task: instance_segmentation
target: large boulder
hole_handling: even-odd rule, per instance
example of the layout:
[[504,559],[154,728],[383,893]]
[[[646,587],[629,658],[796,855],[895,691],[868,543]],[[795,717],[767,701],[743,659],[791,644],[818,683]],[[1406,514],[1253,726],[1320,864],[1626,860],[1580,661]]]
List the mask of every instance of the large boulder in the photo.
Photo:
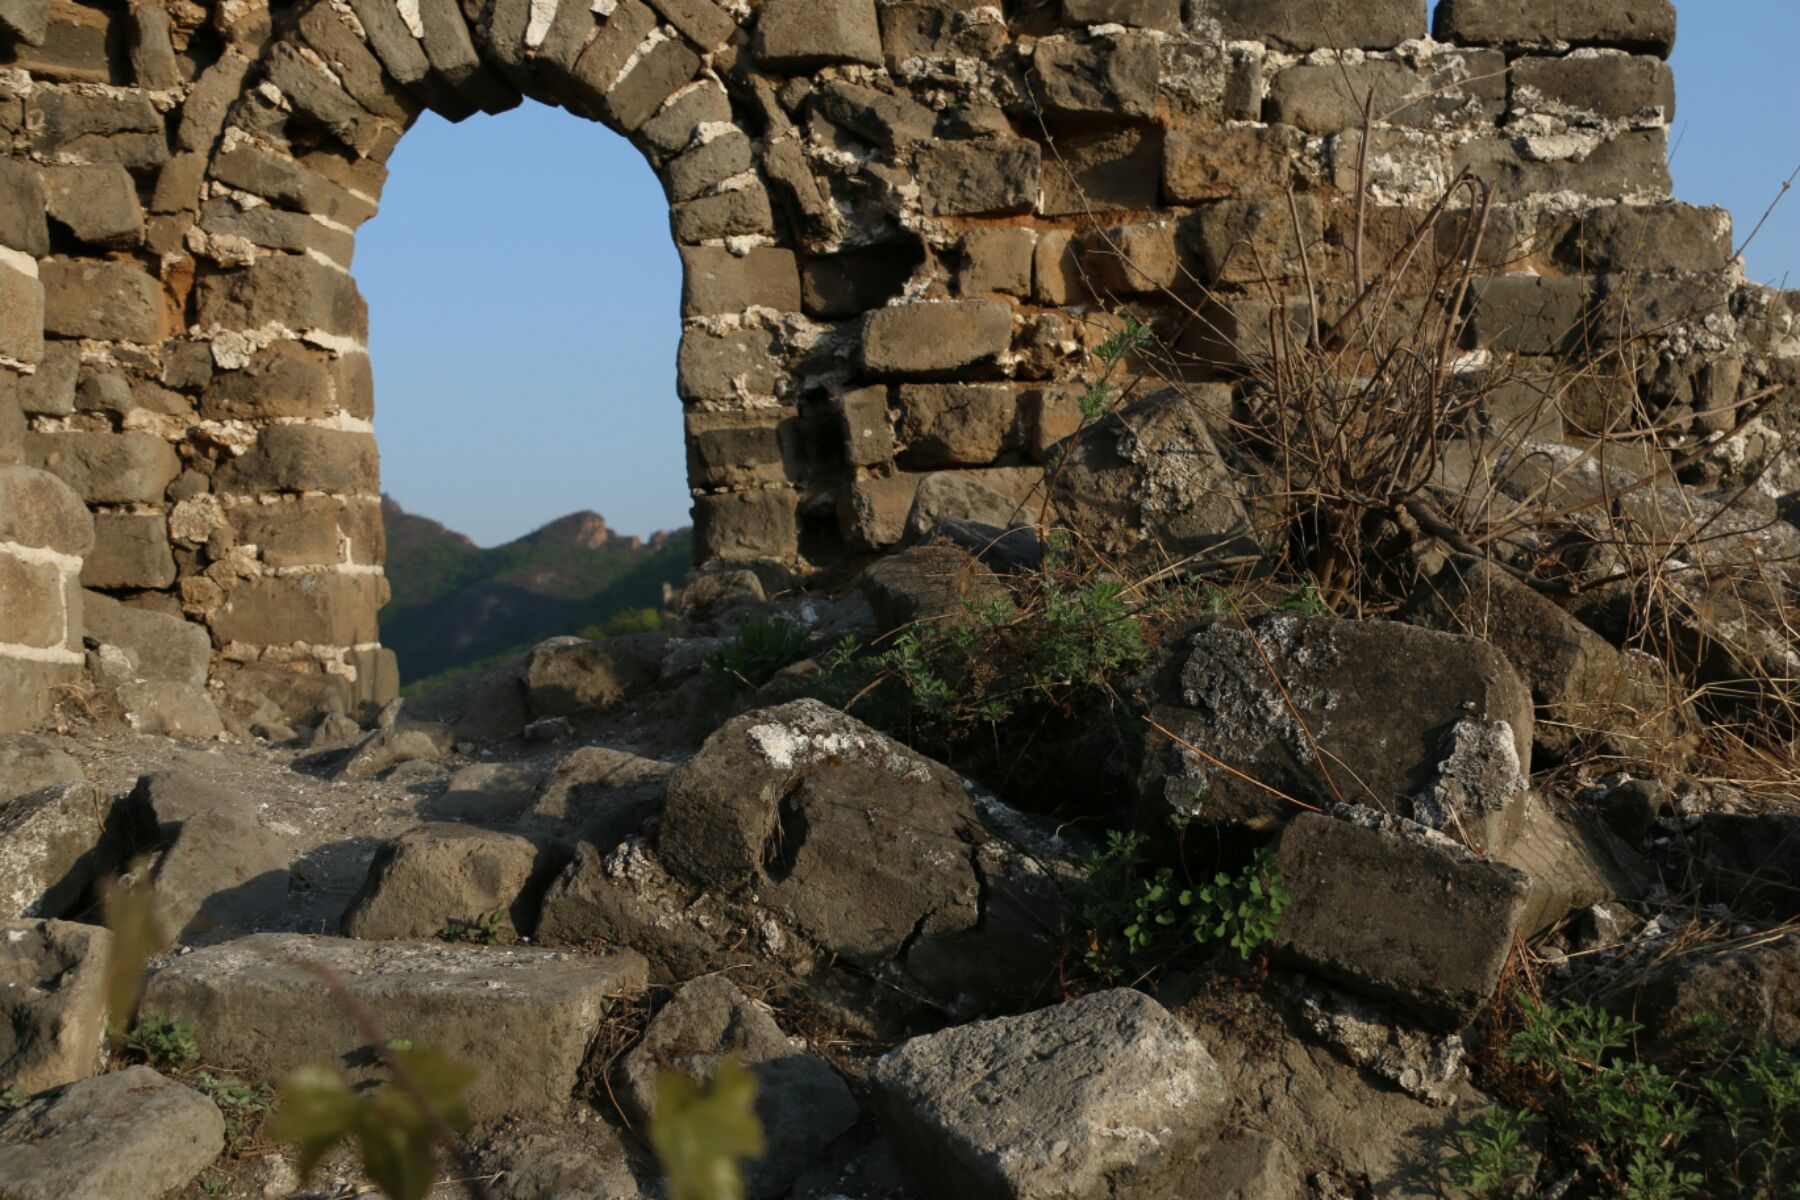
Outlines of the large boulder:
[[1154,999],[1129,989],[1116,989],[1024,1015],[978,1022],[908,1041],[878,1061],[871,1075],[878,1114],[927,1194],[982,1200],[1098,1200],[1127,1195],[1145,1200],[1170,1200],[1193,1195],[1195,1160],[1214,1138],[1228,1099],[1219,1069],[1203,1044]]
[[1709,953],[1673,958],[1651,972],[1623,995],[1619,1006],[1646,1027],[1641,1039],[1646,1048],[1657,1052],[1692,1051],[1703,1047],[1706,1030],[1716,1022],[1728,1040],[1747,1046],[1766,1041],[1790,1052],[1800,1052],[1800,935],[1791,934]]
[[111,948],[111,934],[103,928],[60,921],[0,922],[0,1090],[17,1085],[31,1094],[89,1077],[99,1069],[102,1034],[106,1015],[105,979]]
[[673,764],[605,746],[587,746],[576,749],[554,765],[516,816],[521,826],[540,827],[579,837],[606,851],[639,830],[657,814]]
[[225,1122],[218,1108],[203,1095],[142,1065],[70,1084],[34,1099],[0,1121],[0,1187],[8,1200],[155,1200],[191,1183],[225,1148]]
[[465,1097],[479,1121],[509,1113],[553,1110],[566,1103],[599,1025],[616,999],[642,991],[646,964],[629,951],[582,959],[556,951],[393,942],[377,943],[289,934],[259,934],[182,955],[151,974],[141,1011],[194,1024],[202,1059],[274,1080],[305,1064],[326,1063],[344,1067],[355,1081],[379,1078],[383,1073],[365,1038],[313,967],[327,968],[343,979],[386,1035],[433,1047],[482,1072]]
[[640,1042],[626,1055],[620,1066],[621,1098],[637,1120],[647,1120],[655,1113],[659,1073],[673,1068],[702,1083],[708,1082],[728,1058],[749,1068],[757,1083],[755,1107],[765,1133],[765,1153],[746,1165],[746,1188],[751,1200],[768,1200],[787,1195],[799,1171],[811,1162],[826,1145],[858,1122],[858,1106],[848,1087],[828,1065],[806,1052],[804,1042],[786,1037],[772,1017],[722,975],[708,975],[686,983],[649,1023]]
[[1531,694],[1498,650],[1475,639],[1396,623],[1276,613],[1252,621],[1214,620],[1175,640],[1165,651],[1151,682],[1150,722],[1139,779],[1140,804],[1150,824],[1172,819],[1273,829],[1308,805],[1342,800],[1414,815],[1414,798],[1431,794],[1445,779],[1444,763],[1458,752],[1457,726],[1466,721],[1506,725],[1519,773],[1528,774],[1533,724]]
[[411,830],[381,845],[364,884],[344,915],[343,933],[362,939],[430,939],[455,921],[473,925],[498,912],[498,940],[509,942],[533,934],[542,893],[567,860],[567,852],[519,835],[439,822]]
[[1040,991],[1054,975],[1059,933],[1060,895],[1045,867],[1018,852],[1000,831],[992,803],[977,803],[971,786],[954,772],[816,700],[803,700],[744,714],[723,725],[669,780],[660,833],[661,858],[671,871],[695,886],[716,889],[774,911],[823,949],[867,970],[894,969],[941,1002],[982,1004],[1021,1001]]
[[1332,815],[1302,814],[1283,831],[1276,858],[1292,900],[1277,928],[1275,949],[1288,961],[1333,982],[1389,1002],[1440,1028],[1463,1028],[1491,999],[1520,925],[1530,890],[1529,878],[1514,868],[1483,860],[1449,837],[1404,819],[1365,808],[1334,806]]
[[280,920],[288,899],[291,853],[284,839],[263,826],[249,805],[207,808],[182,821],[173,841],[159,854],[152,878],[152,894],[161,930],[183,942],[230,936],[257,928],[265,921]]
[[1167,389],[1134,403],[1057,444],[1048,452],[1050,493],[1058,515],[1094,549],[1119,560],[1144,566],[1162,566],[1176,561],[1216,565],[1259,556],[1260,548],[1233,472],[1218,451],[1207,422],[1208,407],[1202,399],[1182,389]]
[[659,983],[692,978],[728,963],[733,945],[775,953],[784,948],[766,926],[754,932],[742,926],[711,892],[693,887],[669,874],[643,839],[632,837],[605,853],[585,841],[545,895],[536,930],[538,944],[596,949],[627,948],[646,957],[652,979]]

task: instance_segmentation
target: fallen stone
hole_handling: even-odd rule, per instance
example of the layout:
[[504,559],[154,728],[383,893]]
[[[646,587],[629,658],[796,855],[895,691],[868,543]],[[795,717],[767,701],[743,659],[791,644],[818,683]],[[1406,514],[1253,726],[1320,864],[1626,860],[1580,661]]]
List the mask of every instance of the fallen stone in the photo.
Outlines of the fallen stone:
[[205,689],[190,683],[163,679],[138,681],[117,687],[116,694],[127,723],[140,734],[208,741],[226,732],[219,713]]
[[1434,1034],[1412,1027],[1355,998],[1322,989],[1302,1000],[1301,1018],[1313,1035],[1335,1047],[1350,1061],[1397,1085],[1409,1094],[1434,1105],[1449,1105],[1458,1098],[1457,1083],[1467,1077],[1463,1040],[1457,1034]]
[[430,939],[446,929],[452,921],[474,925],[490,914],[499,914],[497,939],[503,944],[532,935],[542,894],[567,861],[566,853],[518,835],[453,824],[432,824],[406,832],[379,847],[365,883],[344,914],[343,933],[361,939]]
[[1159,567],[1175,562],[1204,563],[1258,557],[1261,552],[1236,483],[1236,475],[1221,458],[1205,419],[1206,398],[1169,388],[1137,402],[1050,448],[1046,457],[1055,467],[1049,474],[1051,498],[1061,519],[1101,552],[1134,563]]
[[160,855],[151,882],[156,916],[163,932],[183,943],[237,934],[257,928],[262,922],[280,918],[288,901],[290,851],[282,839],[265,828],[245,805],[208,807],[183,818],[173,841]]
[[98,592],[84,591],[82,611],[85,636],[92,641],[119,646],[135,655],[143,679],[164,680],[199,687],[205,686],[213,648],[204,626],[169,614],[125,605]]
[[[545,894],[536,934],[538,944],[596,949],[627,948],[647,958],[652,978],[659,983],[692,978],[719,967],[729,958],[728,947],[744,939],[746,931],[723,913],[715,899],[668,874],[642,838],[632,838],[603,854],[588,842],[578,845],[574,859]],[[775,949],[768,938],[759,938],[759,948]]]
[[332,769],[331,776],[334,780],[353,780],[370,778],[401,764],[414,761],[434,761],[454,750],[455,734],[449,727],[440,724],[403,719],[399,700],[386,706],[375,728]]
[[1532,793],[1524,798],[1519,828],[1510,845],[1496,856],[1498,860],[1525,873],[1530,881],[1529,897],[1520,918],[1520,933],[1533,938],[1578,910],[1611,900],[1641,901],[1648,898],[1659,879],[1653,865],[1612,831],[1596,812],[1577,810],[1567,816],[1555,809],[1542,797]]
[[23,733],[0,733],[0,809],[12,799],[57,784],[85,781],[85,774],[78,762],[46,739],[35,735]]
[[621,1134],[602,1122],[589,1122],[580,1127],[578,1137],[570,1130],[559,1130],[555,1134],[526,1131],[503,1132],[480,1149],[480,1168],[499,1176],[487,1186],[493,1200],[637,1200],[656,1193],[653,1181],[661,1177],[653,1165],[635,1169]]
[[1024,1015],[979,1022],[908,1041],[878,1061],[871,1075],[875,1104],[909,1171],[929,1193],[981,1200],[1093,1200],[1122,1195],[1162,1200],[1192,1195],[1194,1158],[1213,1138],[1228,1101],[1223,1079],[1206,1046],[1154,1000],[1133,990],[1116,989]]
[[1752,1046],[1765,1041],[1787,1051],[1800,1051],[1800,937],[1790,933],[1784,936],[1756,938],[1745,946],[1724,948],[1711,953],[1676,957],[1630,989],[1617,1006],[1646,1027],[1639,1040],[1650,1055],[1673,1054],[1702,1049],[1708,1026],[1715,1026],[1727,1044]]
[[670,777],[659,836],[661,856],[669,870],[692,885],[746,900],[781,916],[819,947],[865,969],[895,969],[915,986],[955,1007],[1021,1002],[1038,993],[1054,972],[1061,897],[1045,867],[1015,850],[957,774],[815,700],[799,700],[776,708],[751,711],[725,724]]
[[[462,768],[450,777],[444,792],[429,802],[428,815],[437,820],[500,823],[508,822],[528,805],[544,779],[544,770],[537,763],[478,763]],[[427,806],[421,806],[421,813],[427,812]]]
[[0,1121],[0,1173],[8,1200],[140,1200],[164,1196],[191,1183],[225,1148],[225,1123],[219,1110],[208,1098],[141,1065],[78,1082],[34,1099]]
[[655,682],[659,676],[661,661],[670,639],[663,634],[639,633],[596,641],[560,640],[539,647],[532,652],[526,672],[530,709],[537,716],[578,716],[604,711]]
[[864,570],[856,582],[872,608],[879,634],[885,634],[920,623],[957,624],[971,623],[982,609],[996,605],[1011,605],[1010,594],[1003,580],[967,550],[957,546],[929,545],[914,547],[883,556]]
[[605,746],[586,746],[573,751],[554,766],[516,817],[521,825],[553,829],[592,843],[604,852],[641,830],[658,812],[667,780],[676,765]]
[[129,801],[117,805],[104,801],[95,785],[81,781],[56,784],[18,798],[0,810],[0,915],[6,919],[62,916],[70,911],[106,873],[119,867],[128,846],[148,844],[149,838],[143,812]]
[[1278,924],[1275,945],[1281,957],[1332,982],[1392,1003],[1436,1028],[1454,1031],[1468,1024],[1491,999],[1517,933],[1529,891],[1529,878],[1513,868],[1480,860],[1456,842],[1422,826],[1366,808],[1337,805],[1330,816],[1306,812],[1290,823],[1281,838],[1276,858],[1293,902]]
[[140,776],[130,797],[132,803],[143,806],[147,815],[164,839],[173,839],[185,821],[204,812],[215,809],[236,810],[245,804],[243,797],[238,793],[203,777],[186,768],[177,767]]
[[0,1090],[17,1085],[30,1095],[92,1076],[99,1070],[107,1001],[105,980],[111,948],[111,934],[103,928],[60,921],[0,922]]
[[1258,1133],[1245,1133],[1221,1139],[1198,1164],[1193,1177],[1206,1180],[1211,1193],[1223,1200],[1304,1200],[1310,1193],[1305,1183],[1305,1175],[1286,1144],[1278,1139]]
[[1466,843],[1487,856],[1500,856],[1517,836],[1522,822],[1523,803],[1528,787],[1511,728],[1503,722],[1461,720],[1453,726],[1443,740],[1436,778],[1425,790],[1412,797],[1411,819]]
[[646,1026],[642,1040],[625,1056],[620,1067],[621,1097],[637,1122],[647,1121],[656,1111],[658,1076],[662,1070],[674,1069],[701,1083],[709,1082],[728,1058],[748,1067],[757,1084],[755,1107],[765,1133],[765,1153],[745,1166],[746,1193],[754,1200],[768,1200],[787,1195],[798,1173],[829,1143],[858,1122],[857,1101],[835,1071],[805,1050],[804,1042],[786,1037],[772,1017],[724,977],[712,974],[686,983]]
[[432,1047],[483,1072],[466,1095],[477,1121],[512,1113],[555,1110],[567,1101],[591,1040],[614,999],[643,989],[645,961],[629,951],[585,959],[554,951],[391,942],[377,943],[289,934],[259,934],[177,957],[150,975],[141,1011],[195,1024],[203,1061],[255,1071],[255,1078],[274,1080],[305,1064],[328,1063],[344,1067],[355,1081],[381,1077],[363,1037],[309,965],[329,968],[343,978],[386,1035]]
[[1152,731],[1140,777],[1140,804],[1159,822],[1173,815],[1210,824],[1233,823],[1271,829],[1300,811],[1288,798],[1313,803],[1347,800],[1410,813],[1413,798],[1437,785],[1447,737],[1461,720],[1506,723],[1523,774],[1529,763],[1532,715],[1529,691],[1497,650],[1477,640],[1395,623],[1277,613],[1246,623],[1222,618],[1185,637],[1160,667],[1150,717],[1174,738]]
[[1629,760],[1662,754],[1677,737],[1683,724],[1680,699],[1658,663],[1644,655],[1621,653],[1569,613],[1506,572],[1483,562],[1456,560],[1422,586],[1404,612],[1406,621],[1483,639],[1504,653],[1530,686],[1538,712],[1533,728],[1533,743],[1555,757],[1565,757],[1586,744],[1596,744]]

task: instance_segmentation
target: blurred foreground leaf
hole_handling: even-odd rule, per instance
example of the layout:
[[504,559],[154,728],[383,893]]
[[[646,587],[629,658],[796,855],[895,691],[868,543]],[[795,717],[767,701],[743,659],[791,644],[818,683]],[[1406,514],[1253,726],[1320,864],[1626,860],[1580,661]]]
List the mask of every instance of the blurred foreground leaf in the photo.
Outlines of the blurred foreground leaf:
[[147,859],[134,863],[125,880],[116,878],[106,881],[102,889],[102,907],[105,924],[113,938],[106,974],[106,994],[109,1032],[114,1039],[123,1039],[132,1026],[147,961],[169,945],[157,920],[153,896],[148,883]]
[[763,1130],[754,1112],[755,1078],[739,1063],[728,1059],[704,1089],[678,1070],[665,1070],[659,1076],[656,1112],[647,1133],[668,1181],[670,1200],[742,1200],[745,1193],[739,1160],[760,1157],[764,1148]]

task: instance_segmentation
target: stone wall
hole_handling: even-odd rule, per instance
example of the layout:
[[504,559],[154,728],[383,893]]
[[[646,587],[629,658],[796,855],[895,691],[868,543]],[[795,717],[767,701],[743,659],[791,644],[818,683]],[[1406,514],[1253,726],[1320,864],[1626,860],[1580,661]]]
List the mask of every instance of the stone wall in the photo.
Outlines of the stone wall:
[[[389,154],[424,108],[457,120],[539,99],[609,125],[639,146],[664,183],[684,270],[678,378],[701,563],[748,563],[772,582],[816,577],[897,542],[922,479],[952,471],[1019,498],[1040,482],[1046,449],[1076,424],[1075,388],[1120,307],[1132,308],[1183,352],[1189,374],[1230,381],[1271,309],[1266,277],[1301,273],[1296,227],[1327,281],[1347,277],[1360,169],[1379,205],[1364,235],[1390,240],[1464,168],[1493,186],[1508,273],[1474,292],[1475,336],[1494,351],[1551,356],[1600,301],[1621,299],[1664,326],[1642,385],[1725,426],[1739,396],[1794,380],[1800,352],[1793,297],[1744,285],[1724,212],[1668,203],[1674,12],[1667,0],[1446,0],[1428,36],[1424,0],[1059,0],[1001,7],[950,0],[334,0],[100,3],[0,0],[0,378],[0,447],[59,480],[93,511],[93,543],[12,541],[0,551],[58,572],[78,553],[83,586],[205,625],[215,648],[215,685],[294,709],[383,699],[395,684],[374,620],[385,590],[366,309],[351,273],[356,228],[376,213]],[[7,594],[0,664],[47,663]],[[475,329],[444,331],[448,353],[541,353],[486,342]],[[1745,472],[1781,449],[1767,429],[1728,451]],[[1363,98],[1373,92],[1374,131],[1363,155]]]

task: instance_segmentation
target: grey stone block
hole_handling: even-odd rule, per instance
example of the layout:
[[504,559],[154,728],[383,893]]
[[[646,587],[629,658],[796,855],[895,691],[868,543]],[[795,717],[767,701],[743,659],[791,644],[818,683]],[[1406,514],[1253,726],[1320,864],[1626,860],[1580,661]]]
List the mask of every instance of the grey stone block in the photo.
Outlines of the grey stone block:
[[142,1011],[194,1022],[205,1061],[254,1070],[257,1078],[276,1079],[304,1064],[325,1063],[346,1067],[354,1080],[369,1080],[382,1074],[360,1032],[307,964],[327,965],[344,977],[386,1034],[431,1046],[481,1072],[465,1097],[476,1119],[557,1110],[566,1104],[591,1041],[616,998],[639,993],[647,981],[644,960],[630,952],[579,958],[555,951],[416,943],[380,943],[286,934],[259,934],[185,955],[149,977]]
[[1324,48],[1388,49],[1426,34],[1426,15],[1423,0],[1216,0],[1216,8],[1227,37],[1273,42],[1289,50],[1308,51]]
[[1667,57],[1674,45],[1677,13],[1671,0],[1566,0],[1547,7],[1528,0],[1446,0],[1436,9],[1434,33],[1438,40],[1467,44],[1515,47],[1560,43],[1611,46]]
[[80,579],[85,588],[106,588],[162,589],[175,583],[176,570],[168,535],[167,518],[160,514],[101,513],[95,517],[95,546],[83,562]]
[[155,277],[134,265],[83,262],[49,259],[39,265],[44,293],[44,332],[66,336],[148,343],[159,341],[163,331],[164,301],[161,285]]
[[1070,38],[1047,39],[1037,43],[1031,59],[1031,80],[1035,96],[1047,115],[1075,117],[1088,116],[1146,117],[1154,110],[1162,60],[1156,43],[1149,36],[1129,33],[1109,33],[1081,41]]
[[1036,142],[1015,138],[992,140],[934,142],[920,147],[913,160],[923,207],[928,214],[941,216],[999,215],[1031,211],[1038,198],[1041,149]]
[[41,433],[33,431],[26,434],[27,461],[57,476],[89,503],[162,503],[166,489],[180,471],[180,460],[167,441],[159,437],[138,433],[63,432]]
[[0,159],[0,245],[21,251],[35,258],[42,258],[49,250],[48,232],[44,217],[46,204],[41,175],[31,164],[9,157]]
[[874,66],[882,65],[882,38],[873,0],[770,0],[758,10],[755,31],[755,55],[761,64],[773,70],[799,71],[835,63],[858,63]]
[[112,939],[107,929],[69,922],[37,920],[0,923],[0,1056],[0,1078],[33,1094],[93,1076],[99,1069],[107,1003],[106,982]]
[[877,374],[935,374],[970,366],[1006,352],[1011,344],[1014,315],[1011,304],[987,299],[892,305],[869,313],[863,322],[862,357],[866,369]]
[[205,626],[162,612],[126,604],[92,591],[83,597],[83,620],[86,637],[96,642],[119,646],[136,656],[140,675],[147,679],[181,682],[194,686],[206,685],[212,648]]
[[16,464],[0,464],[0,542],[13,542],[31,548],[48,549],[65,555],[84,556],[94,544],[93,518],[79,496],[58,476],[34,467]]

